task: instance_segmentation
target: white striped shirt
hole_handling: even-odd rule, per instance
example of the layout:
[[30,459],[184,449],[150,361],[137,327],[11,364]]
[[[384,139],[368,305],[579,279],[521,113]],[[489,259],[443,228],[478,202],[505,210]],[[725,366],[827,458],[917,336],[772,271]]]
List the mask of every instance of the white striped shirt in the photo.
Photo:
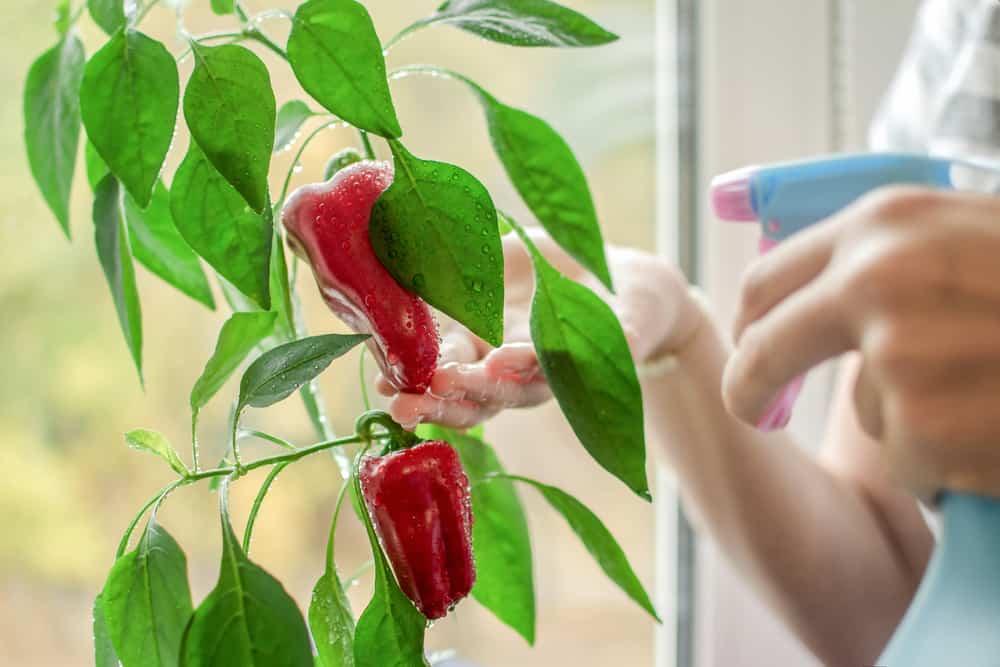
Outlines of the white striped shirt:
[[1000,164],[1000,0],[925,0],[918,15],[914,31],[900,67],[871,128],[870,141],[873,149],[921,152]]

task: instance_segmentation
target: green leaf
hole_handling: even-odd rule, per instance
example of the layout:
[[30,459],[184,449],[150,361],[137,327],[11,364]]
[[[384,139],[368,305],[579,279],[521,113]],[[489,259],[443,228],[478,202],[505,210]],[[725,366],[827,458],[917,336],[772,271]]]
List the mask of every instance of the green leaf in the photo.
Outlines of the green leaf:
[[321,667],[354,667],[353,639],[355,627],[348,599],[335,572],[328,569],[318,581],[313,591],[309,612],[309,622],[319,655],[316,663]]
[[293,144],[303,124],[314,115],[306,103],[297,100],[288,102],[282,106],[278,112],[273,152],[277,153],[287,149]]
[[273,248],[269,276],[269,286],[271,297],[271,310],[277,314],[275,332],[286,340],[292,340],[296,338],[295,322],[295,306],[289,281],[288,268],[283,241],[277,228],[274,232]]
[[600,279],[609,289],[613,289],[612,280],[605,255],[604,244],[593,201],[584,172],[566,141],[545,121],[526,112],[504,105],[477,86],[477,90],[485,108],[492,144],[510,179],[522,198],[552,238],[587,269]]
[[485,187],[469,173],[454,165],[417,159],[396,141],[391,144],[395,162],[395,180],[375,203],[370,218],[370,237],[376,255],[400,284],[420,296],[431,305],[452,317],[492,345],[499,346],[503,338],[503,314],[504,292],[503,257],[494,204]]
[[277,403],[320,374],[330,363],[370,337],[369,335],[345,335],[329,334],[297,340],[275,348],[262,355],[248,367],[242,378],[238,403],[238,411],[247,406],[263,408]]
[[659,622],[660,620],[646,592],[635,573],[621,547],[598,517],[577,499],[558,488],[525,478],[516,476],[498,476],[490,479],[503,481],[514,480],[531,485],[537,489],[555,510],[562,515],[607,576],[641,607]]
[[124,8],[125,0],[87,0],[87,6],[92,19],[106,34],[111,35],[118,31],[122,27],[126,24],[126,17]]
[[296,13],[287,47],[288,57],[295,75],[304,89],[329,111],[358,128],[388,138],[396,138],[402,135],[389,89],[382,49],[371,18],[362,4],[353,0],[310,0],[300,5]]
[[235,10],[234,0],[211,0],[211,7],[213,12],[218,15],[224,15],[233,13]]
[[107,166],[91,142],[88,139],[85,143],[85,165],[88,182],[92,190],[95,190],[100,183],[110,172]]
[[121,327],[142,382],[142,332],[141,311],[128,235],[123,214],[121,189],[117,180],[109,174],[98,186],[93,207],[93,218],[95,225],[95,240],[98,256],[111,291]]
[[87,63],[80,92],[82,118],[89,138],[106,164],[143,208],[147,206],[173,138],[179,97],[179,82],[175,59],[161,43],[135,30],[119,30]]
[[513,482],[507,479],[491,479],[489,484],[480,483],[494,475],[504,475],[505,471],[493,448],[479,438],[439,426],[423,425],[416,432],[425,439],[443,440],[451,444],[459,454],[471,485],[473,516],[473,541],[476,569],[476,580],[472,593],[473,597],[533,645],[535,637],[535,601],[531,544],[525,512]]
[[24,136],[31,172],[45,200],[60,224],[65,234],[69,237],[69,202],[75,168],[80,130],[79,92],[84,69],[85,56],[82,42],[74,35],[68,35],[33,63],[26,78],[23,106],[25,128]]
[[265,65],[252,51],[237,45],[210,47],[192,43],[196,66],[186,88],[184,99],[184,115],[192,136],[208,159],[222,175],[259,214],[269,207],[268,174],[275,137],[276,104],[269,74]]
[[135,550],[124,555],[115,562],[101,595],[108,629],[116,651],[124,667],[173,667],[177,665],[182,635],[193,612],[191,597],[187,579],[187,565],[185,556],[180,546],[156,521],[153,515]]
[[170,206],[173,218],[179,232],[186,241],[204,260],[238,289],[266,310],[270,307],[268,278],[272,241],[272,223],[269,209],[262,216],[251,209],[241,195],[225,180],[206,158],[196,144],[192,142],[187,155],[175,174],[172,188]]
[[[314,667],[309,637],[305,622],[295,602],[274,577],[247,559],[229,522],[228,512],[222,511],[223,549],[219,578],[216,586],[194,613],[183,637],[180,667]],[[224,502],[226,494],[221,492],[220,499]]]
[[145,429],[136,429],[125,434],[127,446],[135,449],[149,452],[158,456],[165,460],[175,472],[182,476],[186,476],[190,472],[168,440],[162,433]]
[[641,389],[629,348],[622,328],[611,308],[588,288],[564,277],[549,264],[522,230],[515,227],[531,252],[535,267],[536,285],[530,320],[531,335],[541,367],[562,411],[582,444],[599,464],[621,480],[643,499],[650,499],[647,479],[643,411]]
[[606,30],[585,16],[556,3],[545,0],[447,0],[438,8],[437,13],[430,17],[429,22],[449,24],[489,40],[519,47],[584,47],[601,45],[617,40],[618,36]]
[[107,626],[102,596],[98,595],[94,601],[93,610],[93,635],[95,658],[95,667],[119,667],[119,660],[113,646]]
[[[373,596],[357,623],[354,639],[354,658],[356,667],[420,667],[427,664],[424,655],[424,639],[426,620],[399,588],[384,554],[368,513],[360,512],[368,534],[374,561],[375,578]],[[355,476],[355,493],[361,497],[360,485]]]
[[125,197],[125,216],[128,224],[133,253],[136,259],[153,273],[182,292],[211,309],[215,309],[215,302],[209,285],[197,256],[178,231],[170,210],[170,193],[160,180],[155,187],[149,206],[144,210],[130,195]]
[[194,386],[190,396],[190,406],[193,411],[198,411],[212,398],[255,347],[273,331],[277,313],[268,311],[235,312],[221,329],[214,352]]

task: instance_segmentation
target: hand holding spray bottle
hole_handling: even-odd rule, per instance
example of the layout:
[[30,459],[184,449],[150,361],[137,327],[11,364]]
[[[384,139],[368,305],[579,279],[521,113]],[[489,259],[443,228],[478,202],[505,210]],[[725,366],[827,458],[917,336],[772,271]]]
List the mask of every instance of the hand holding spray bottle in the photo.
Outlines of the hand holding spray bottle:
[[[944,491],[939,502],[943,524],[941,538],[916,597],[878,664],[887,667],[938,667],[957,664],[963,667],[1000,667],[1000,499]],[[1000,174],[994,169],[969,162],[909,154],[872,153],[745,168],[716,177],[711,184],[711,200],[717,216],[726,221],[758,222],[762,228],[761,252],[766,252],[799,231],[828,218],[872,190],[891,185],[914,185],[942,189],[978,190],[998,184]],[[766,431],[786,426],[804,379],[799,378],[784,389],[757,426]]]

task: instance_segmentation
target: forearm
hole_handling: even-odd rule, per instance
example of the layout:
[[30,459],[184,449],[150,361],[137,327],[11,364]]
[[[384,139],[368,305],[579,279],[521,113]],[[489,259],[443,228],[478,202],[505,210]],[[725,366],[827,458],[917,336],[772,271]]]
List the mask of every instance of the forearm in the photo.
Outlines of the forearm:
[[871,664],[898,622],[915,589],[915,574],[901,563],[879,507],[856,479],[841,468],[817,463],[798,449],[786,434],[762,434],[728,415],[720,398],[721,375],[730,349],[717,329],[707,321],[700,332],[684,347],[674,371],[646,380],[644,388],[649,433],[677,475],[681,492],[699,529],[716,540],[725,554],[745,573],[798,634],[827,665]]

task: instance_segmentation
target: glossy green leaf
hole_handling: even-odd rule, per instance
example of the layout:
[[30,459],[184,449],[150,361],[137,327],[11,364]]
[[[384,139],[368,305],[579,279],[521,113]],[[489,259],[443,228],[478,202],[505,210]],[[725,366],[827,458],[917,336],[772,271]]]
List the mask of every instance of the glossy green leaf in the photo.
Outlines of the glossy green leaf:
[[92,19],[103,31],[109,35],[113,34],[126,24],[126,16],[124,6],[126,0],[86,0],[88,10]]
[[[366,527],[373,555],[375,576],[373,597],[359,619],[355,630],[354,643],[355,667],[421,667],[427,664],[424,655],[424,639],[426,619],[413,605],[399,587],[393,575],[367,512],[359,512]],[[355,493],[360,497],[360,485],[355,477]]]
[[525,202],[553,239],[609,288],[613,288],[604,249],[604,243],[591,193],[584,173],[571,149],[559,134],[545,121],[526,112],[504,105],[477,86],[486,113],[492,144],[509,177]]
[[[224,511],[222,517],[223,551],[218,582],[213,590],[196,610],[184,634],[181,651],[180,667],[313,667],[313,657],[307,627],[294,601],[275,578],[247,559]],[[219,499],[224,503],[226,494],[222,492]]]
[[547,0],[448,0],[438,8],[436,14],[430,17],[429,22],[450,24],[489,40],[519,47],[584,47],[601,45],[617,40],[618,36],[606,30],[585,16],[568,8]]
[[209,47],[192,43],[196,66],[186,89],[184,99],[184,115],[192,136],[208,159],[222,175],[259,214],[269,207],[268,174],[275,137],[276,104],[269,74],[265,65],[253,52],[239,45]]
[[333,361],[370,337],[369,335],[345,335],[329,334],[296,340],[268,351],[251,364],[245,372],[241,381],[238,405],[238,409],[248,406],[263,408],[279,402],[324,371]]
[[235,9],[234,0],[211,0],[211,7],[214,13],[218,15],[224,15],[233,13]]
[[214,298],[198,257],[178,231],[170,210],[170,193],[160,180],[155,187],[149,206],[144,209],[129,195],[125,197],[124,208],[134,257],[150,271],[185,294],[211,309],[215,308]]
[[278,111],[273,151],[277,153],[287,149],[294,143],[303,124],[314,115],[306,103],[296,100],[285,103]]
[[142,333],[141,310],[127,230],[123,214],[122,193],[118,181],[109,174],[98,186],[93,207],[93,218],[95,225],[95,240],[98,256],[111,291],[121,327],[142,382]]
[[86,66],[80,92],[82,118],[89,138],[106,164],[140,205],[147,206],[173,138],[179,97],[179,82],[175,59],[161,43],[135,30],[123,30],[115,33],[104,47],[93,56]]
[[375,203],[370,217],[370,237],[376,255],[401,285],[417,294],[430,304],[463,324],[474,333],[496,347],[502,342],[504,290],[503,257],[494,204],[487,190],[474,176],[454,165],[417,159],[397,142],[391,142],[395,163],[395,181]]
[[355,629],[354,617],[335,563],[335,546],[336,530],[341,506],[346,491],[355,487],[352,485],[341,489],[331,525],[327,546],[325,571],[314,587],[308,616],[313,638],[318,652],[317,667],[355,667],[353,641]]
[[611,308],[589,289],[563,276],[552,267],[523,232],[516,227],[531,251],[535,267],[536,284],[530,319],[531,336],[541,367],[562,411],[582,444],[599,464],[621,480],[643,499],[650,499],[647,479],[642,394],[631,353],[621,326]]
[[525,512],[513,482],[507,479],[492,480],[487,484],[480,482],[493,475],[506,474],[493,448],[478,437],[437,426],[423,425],[416,432],[425,439],[443,440],[451,444],[459,454],[471,485],[473,516],[473,541],[476,569],[476,580],[472,593],[474,598],[522,636],[530,645],[535,642],[535,601],[531,544]]
[[24,137],[31,172],[45,200],[60,224],[65,234],[69,237],[69,204],[78,148],[80,129],[79,91],[84,69],[85,57],[82,42],[74,35],[68,35],[33,63],[27,75],[23,99]]
[[272,333],[277,314],[269,311],[257,311],[255,312],[235,312],[221,328],[214,352],[191,391],[190,404],[192,410],[197,411],[204,407],[261,341]]
[[371,18],[362,4],[353,0],[309,0],[298,7],[287,45],[288,58],[299,82],[310,95],[333,114],[359,128],[387,138],[396,138],[402,135],[387,82],[386,70],[382,49]]
[[94,602],[92,613],[92,622],[95,662],[95,667],[119,667],[119,660],[114,648],[107,626],[102,596],[98,595]]
[[499,476],[492,479],[499,481],[516,480],[530,485],[536,488],[556,511],[562,515],[607,576],[641,607],[655,619],[660,621],[647,593],[638,579],[623,550],[610,532],[595,514],[573,496],[555,487],[522,477],[512,476]]
[[317,662],[318,667],[354,667],[353,639],[355,626],[348,599],[335,572],[328,569],[318,581],[313,590],[309,612],[309,622],[318,653]]
[[107,166],[91,142],[88,139],[85,143],[85,165],[88,182],[92,190],[95,190],[100,183],[110,172]]
[[177,665],[182,634],[193,612],[190,590],[188,585],[186,558],[180,546],[157,522],[153,516],[135,550],[124,555],[115,562],[101,595],[108,630],[117,654],[124,667],[173,667]]
[[269,209],[262,215],[255,212],[242,197],[219,173],[205,157],[196,144],[192,143],[187,155],[175,174],[171,194],[170,207],[176,227],[184,239],[204,260],[238,289],[264,309],[270,308],[270,297],[268,280],[272,240],[272,224]]
[[162,433],[146,429],[136,429],[126,433],[125,438],[128,446],[135,449],[149,452],[165,460],[175,472],[182,476],[186,476],[189,472],[187,468],[167,438]]

